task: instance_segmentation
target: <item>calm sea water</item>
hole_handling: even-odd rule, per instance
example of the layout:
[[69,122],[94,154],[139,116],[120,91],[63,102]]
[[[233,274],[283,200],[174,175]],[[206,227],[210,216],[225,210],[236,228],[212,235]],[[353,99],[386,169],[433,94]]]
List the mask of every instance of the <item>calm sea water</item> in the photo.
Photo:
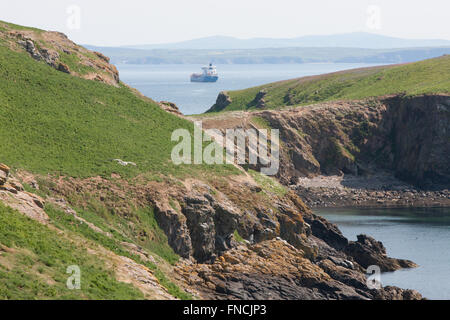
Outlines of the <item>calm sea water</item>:
[[317,210],[317,213],[336,224],[347,238],[355,241],[358,234],[366,234],[372,236],[376,239],[382,241],[386,248],[389,256],[399,258],[409,259],[419,264],[419,268],[381,274],[381,281],[383,285],[393,285],[403,288],[416,289],[426,297],[430,299],[450,299],[450,208],[436,208],[434,209],[329,209]]
[[145,95],[157,101],[170,101],[176,103],[184,114],[194,114],[203,113],[214,104],[220,91],[243,89],[271,82],[305,76],[327,73],[348,69],[372,66],[377,64],[331,63],[314,64],[259,64],[221,65],[217,66],[220,78],[217,83],[190,83],[190,74],[201,71],[201,65],[139,65],[121,64],[117,65],[120,73],[121,80],[142,92]]

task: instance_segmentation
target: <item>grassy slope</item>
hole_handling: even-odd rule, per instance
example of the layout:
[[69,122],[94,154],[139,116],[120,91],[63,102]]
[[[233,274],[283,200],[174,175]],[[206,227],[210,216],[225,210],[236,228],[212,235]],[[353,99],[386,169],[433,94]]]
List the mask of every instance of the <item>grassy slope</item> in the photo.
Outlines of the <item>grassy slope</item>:
[[[108,269],[103,262],[93,255],[88,253],[84,243],[76,243],[54,230],[24,216],[18,212],[6,207],[0,201],[0,299],[139,299],[143,299],[142,293],[133,286],[116,281],[112,270]],[[81,290],[67,290],[66,281],[70,275],[66,273],[66,267],[77,264],[81,270]]]
[[[139,98],[126,87],[117,88],[93,81],[85,80],[59,72],[43,63],[36,62],[24,53],[13,52],[0,43],[0,131],[0,161],[36,173],[64,174],[83,177],[99,175],[107,175],[116,172],[130,177],[142,172],[160,174],[190,174],[187,169],[169,164],[171,150],[170,135],[173,129],[180,128],[192,129],[191,123],[162,111],[155,103]],[[97,276],[105,278],[93,283],[101,292],[94,294],[69,294],[62,284],[50,285],[38,281],[30,274],[24,261],[19,261],[15,267],[19,272],[2,273],[3,282],[0,286],[0,298],[26,299],[31,298],[109,298],[114,299],[141,298],[140,292],[135,292],[133,288],[116,290],[111,274],[103,270],[97,271]],[[167,239],[154,220],[151,208],[144,208],[131,215],[131,219],[139,223],[140,229],[156,236],[153,241],[136,239],[129,230],[122,230],[128,237],[115,233],[113,240],[97,234],[85,226],[79,226],[67,215],[47,207],[46,211],[60,229],[76,233],[121,255],[129,256],[140,263],[139,258],[130,256],[119,243],[125,241],[141,245],[171,263],[175,262],[178,258],[167,244]],[[113,223],[103,220],[101,213],[94,209],[79,213],[111,232],[110,224],[120,229],[126,224],[119,216]],[[178,289],[155,265],[147,265],[170,293],[180,298],[190,297]],[[49,279],[62,279],[61,270],[62,261],[57,260],[49,270]],[[136,162],[139,167],[123,167],[113,162],[113,157]],[[46,229],[37,228],[35,233],[42,233],[42,241],[36,237],[36,246],[47,246]],[[10,229],[11,225],[4,220],[8,211],[2,208],[0,215],[0,229]],[[7,246],[14,239],[10,233],[3,233],[0,243]],[[26,234],[29,227],[20,222],[14,231],[19,234]],[[11,285],[23,280],[23,288],[17,291]],[[213,173],[222,172],[215,167]],[[27,244],[23,247],[28,250],[31,245]],[[86,259],[96,259],[86,255]],[[35,264],[32,258],[29,263]],[[194,167],[199,170],[206,169]]]
[[310,104],[319,102],[348,99],[361,99],[391,94],[402,93],[409,95],[440,93],[450,93],[450,55],[403,65],[378,67],[352,70],[312,77],[296,79],[273,83],[243,90],[228,92],[233,102],[223,110],[211,109],[211,112],[254,109],[257,105],[254,101],[255,97],[259,91],[264,90],[268,93],[264,97],[266,108],[273,109],[289,105],[292,106]]
[[6,26],[4,27],[0,25],[0,30],[2,30],[2,29],[6,30],[6,27],[9,29],[21,30],[26,31],[33,31],[39,33],[43,32],[43,30],[36,28],[25,26],[23,26],[8,22],[0,20],[0,23]]
[[[54,70],[42,62],[38,63],[25,53],[13,52],[0,43],[0,113],[0,142],[0,161],[38,173],[57,173],[74,176],[108,175],[114,172],[126,175],[134,175],[141,172],[156,172],[164,174],[177,174],[186,171],[185,167],[175,166],[170,163],[170,154],[175,142],[171,142],[171,132],[178,128],[185,128],[192,131],[193,127],[191,123],[163,111],[155,103],[141,99],[124,86],[117,88],[97,82],[80,79]],[[123,167],[111,160],[117,158],[137,163],[137,167]],[[215,165],[214,170],[230,170],[225,165],[222,169]]]
[[[176,166],[171,163],[170,156],[172,148],[177,142],[171,142],[172,131],[181,128],[193,131],[192,123],[161,110],[155,102],[140,97],[123,84],[118,88],[94,81],[86,80],[57,71],[44,63],[35,61],[27,53],[12,51],[6,42],[0,38],[0,161],[16,169],[23,169],[45,176],[48,172],[52,176],[64,175],[76,177],[107,176],[118,172],[122,177],[129,178],[141,174],[150,179],[171,175],[178,177],[206,175],[214,176],[239,172],[233,166]],[[96,258],[82,251],[71,251],[64,239],[55,238],[54,232],[22,217],[16,212],[2,206],[0,201],[0,245],[24,250],[29,257],[17,261],[12,253],[3,266],[0,262],[0,298],[20,299],[37,298],[101,298],[122,299],[143,297],[133,287],[116,282],[110,271],[101,269],[91,268],[89,263]],[[127,256],[151,269],[158,280],[174,296],[183,299],[191,297],[176,286],[161,270],[176,262],[178,257],[169,246],[165,234],[158,226],[153,215],[153,208],[136,208],[125,217],[106,210],[102,203],[94,203],[86,208],[77,208],[78,214],[114,236],[109,238],[77,222],[73,217],[50,206],[45,208],[54,225],[65,232],[109,249],[119,255]],[[63,283],[66,263],[76,261],[93,274],[84,279],[92,284],[90,291],[68,292]],[[123,245],[122,241],[140,245],[156,259],[158,265],[142,261],[140,257],[129,253]],[[40,275],[30,270],[31,265],[39,265],[49,254],[53,254],[51,265],[40,267],[49,283],[40,280]],[[131,166],[124,167],[111,160],[117,158],[137,163],[137,167]],[[27,190],[44,196],[52,194],[42,192],[45,185],[40,183],[42,189],[37,191],[25,185]],[[7,24],[8,28],[41,32],[40,30]],[[6,267],[12,260],[15,272],[8,271]],[[25,237],[30,231],[34,232],[31,238]]]

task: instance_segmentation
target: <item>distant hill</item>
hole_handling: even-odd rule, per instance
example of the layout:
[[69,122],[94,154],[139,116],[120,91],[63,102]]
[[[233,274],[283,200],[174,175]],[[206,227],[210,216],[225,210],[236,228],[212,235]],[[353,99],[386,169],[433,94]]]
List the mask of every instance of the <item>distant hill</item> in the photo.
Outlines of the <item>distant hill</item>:
[[397,48],[422,47],[450,46],[450,41],[441,39],[405,39],[364,32],[349,33],[330,35],[315,35],[292,38],[260,38],[240,39],[232,37],[222,36],[214,36],[173,43],[124,46],[129,48],[149,50],[150,49],[247,49],[270,48],[301,47],[341,47],[364,48],[376,49]]
[[89,49],[102,52],[111,58],[111,62],[115,64],[127,63],[132,64],[203,64],[211,62],[217,64],[262,64],[305,63],[331,63],[384,63],[382,64],[412,62],[436,57],[446,54],[450,54],[450,47],[433,47],[386,49],[375,49],[332,47],[301,47],[279,48],[244,49],[158,49],[148,50],[117,47],[98,47],[86,45]]

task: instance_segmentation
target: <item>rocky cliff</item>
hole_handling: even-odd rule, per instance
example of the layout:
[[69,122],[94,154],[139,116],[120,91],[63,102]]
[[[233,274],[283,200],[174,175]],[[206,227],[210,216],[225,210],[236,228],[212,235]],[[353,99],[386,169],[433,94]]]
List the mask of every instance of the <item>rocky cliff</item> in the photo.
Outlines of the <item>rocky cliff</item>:
[[[355,198],[355,202],[371,205],[384,198],[395,200],[400,205],[422,204],[449,205],[450,168],[449,163],[450,146],[449,142],[450,110],[450,97],[446,95],[425,95],[412,97],[400,95],[388,96],[357,101],[338,101],[282,110],[270,110],[247,112],[237,111],[204,118],[204,126],[208,128],[216,127],[223,128],[227,126],[245,128],[267,126],[280,130],[281,148],[281,162],[278,178],[284,185],[296,185],[300,196],[310,199],[312,203],[321,202],[320,193],[324,193],[336,203],[353,204],[338,198]],[[364,194],[364,189],[371,191]]]
[[434,95],[430,96],[409,97],[395,96],[372,100],[356,102],[340,102],[276,112],[263,112],[257,115],[268,121],[272,127],[280,129],[283,140],[286,144],[284,164],[280,177],[284,182],[296,175],[309,176],[320,174],[329,174],[350,173],[355,175],[371,173],[380,168],[392,171],[399,178],[419,186],[430,187],[448,186],[450,182],[450,169],[448,159],[450,151],[448,128],[450,124],[450,97],[446,95]]

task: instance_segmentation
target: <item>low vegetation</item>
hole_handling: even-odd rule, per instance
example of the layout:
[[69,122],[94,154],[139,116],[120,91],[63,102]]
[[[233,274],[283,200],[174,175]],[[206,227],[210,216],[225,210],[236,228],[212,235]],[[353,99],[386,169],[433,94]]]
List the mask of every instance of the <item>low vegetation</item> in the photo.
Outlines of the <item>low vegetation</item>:
[[276,179],[270,176],[265,175],[251,169],[249,169],[248,172],[252,177],[258,184],[262,189],[262,191],[270,195],[273,194],[281,198],[288,192],[287,188],[279,183]]
[[224,108],[211,110],[213,111],[251,110],[257,108],[255,98],[259,92],[265,91],[264,102],[265,108],[270,109],[281,108],[287,106],[297,106],[322,102],[340,100],[356,100],[393,94],[418,95],[425,94],[450,93],[450,54],[441,57],[403,65],[385,66],[351,70],[323,75],[302,78],[278,82],[238,91],[231,91],[227,92],[233,102]]
[[175,263],[179,258],[168,245],[165,236],[154,219],[153,214],[145,213],[147,221],[143,221],[139,227],[156,235],[160,239],[136,241],[135,235],[131,234],[124,226],[130,224],[122,219],[119,223],[120,217],[114,218],[115,223],[107,222],[95,213],[91,213],[80,210],[81,216],[88,221],[111,235],[110,237],[104,234],[93,230],[88,225],[77,220],[72,216],[65,213],[51,206],[46,206],[45,210],[54,223],[58,228],[78,234],[104,247],[121,256],[127,257],[149,268],[162,285],[174,296],[181,299],[189,299],[192,297],[180,289],[172,282],[166,276],[155,263],[141,260],[142,258],[126,250],[122,243],[126,242],[130,243],[143,242],[146,248],[171,263]]
[[[119,282],[115,279],[113,270],[107,268],[104,263],[93,254],[88,253],[86,244],[70,240],[65,235],[26,217],[14,210],[4,206],[0,201],[0,299],[129,299],[144,299],[142,293],[131,285]],[[66,274],[66,268],[72,265],[78,265],[82,272],[81,290],[69,290],[65,284],[70,274]]]
[[[171,163],[170,157],[172,148],[177,142],[171,142],[172,131],[181,128],[193,131],[193,123],[165,112],[154,102],[140,98],[127,87],[122,85],[118,88],[102,83],[78,78],[58,71],[41,62],[36,62],[25,52],[15,52],[0,44],[0,123],[0,140],[2,144],[0,151],[0,159],[14,167],[44,174],[51,173],[76,177],[85,177],[97,175],[108,176],[114,172],[126,176],[134,176],[139,173],[150,172],[166,175],[189,174],[191,170],[210,171],[220,174],[235,172],[232,166],[176,166]],[[137,166],[121,166],[114,159],[135,162]]]

